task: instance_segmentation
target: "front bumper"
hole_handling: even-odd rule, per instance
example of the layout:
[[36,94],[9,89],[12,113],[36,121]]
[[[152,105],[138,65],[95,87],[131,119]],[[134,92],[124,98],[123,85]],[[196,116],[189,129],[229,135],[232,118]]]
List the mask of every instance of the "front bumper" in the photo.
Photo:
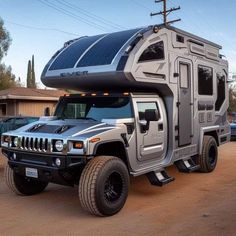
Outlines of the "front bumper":
[[[2,152],[8,159],[8,163],[10,167],[14,169],[15,172],[21,175],[25,176],[26,167],[37,169],[38,173],[38,180],[41,181],[50,182],[65,185],[73,185],[77,183],[81,172],[83,168],[87,162],[87,158],[84,156],[63,155],[59,155],[40,153],[26,152],[18,150],[14,150],[2,148]],[[56,158],[60,158],[61,164],[59,168],[55,163]]]

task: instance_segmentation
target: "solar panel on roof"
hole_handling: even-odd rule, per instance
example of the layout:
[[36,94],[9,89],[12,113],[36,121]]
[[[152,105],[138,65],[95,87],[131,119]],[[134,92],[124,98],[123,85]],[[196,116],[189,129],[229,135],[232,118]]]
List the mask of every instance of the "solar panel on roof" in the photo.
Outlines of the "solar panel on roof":
[[65,69],[69,68],[73,68],[75,64],[81,56],[85,51],[88,48],[99,39],[105,35],[97,35],[95,36],[94,36],[82,38],[68,46],[56,59],[51,66],[49,70]]
[[111,64],[112,61],[116,55],[119,51],[129,39],[141,29],[132,29],[134,30],[130,30],[119,32],[113,33],[106,36],[91,47],[88,51],[81,59],[78,63],[76,67],[84,67],[91,66],[106,65]]

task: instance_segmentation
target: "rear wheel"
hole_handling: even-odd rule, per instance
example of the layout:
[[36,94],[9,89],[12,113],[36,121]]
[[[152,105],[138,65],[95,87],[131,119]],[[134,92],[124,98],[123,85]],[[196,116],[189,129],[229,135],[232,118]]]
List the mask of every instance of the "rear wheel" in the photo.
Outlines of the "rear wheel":
[[217,163],[218,157],[218,150],[216,140],[211,136],[204,136],[203,142],[202,153],[197,158],[197,162],[200,166],[200,167],[199,171],[202,172],[206,173],[211,172],[215,169]]
[[108,216],[113,215],[121,210],[125,203],[128,194],[129,184],[129,176],[127,168],[123,162],[123,161],[116,157],[106,156],[99,156],[91,160],[85,167],[83,171],[80,179],[79,188],[79,196],[82,207],[87,211],[94,215],[104,216]]
[[13,169],[9,167],[8,163],[5,167],[5,171],[4,173],[6,185],[14,192],[19,195],[32,195],[37,194],[41,192],[46,188],[48,184],[47,182],[43,182],[29,178],[26,177],[15,173]]

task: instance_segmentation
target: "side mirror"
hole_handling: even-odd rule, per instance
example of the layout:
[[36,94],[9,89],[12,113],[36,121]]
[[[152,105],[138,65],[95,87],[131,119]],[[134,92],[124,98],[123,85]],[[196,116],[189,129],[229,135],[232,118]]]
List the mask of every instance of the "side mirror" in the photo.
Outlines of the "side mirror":
[[44,110],[44,116],[50,116],[50,108],[48,107],[47,106]]
[[158,110],[156,109],[147,109],[146,111],[145,109],[144,117],[145,115],[146,124],[145,129],[146,131],[149,130],[149,126],[151,121],[158,121],[160,119],[160,115]]
[[160,115],[158,110],[156,109],[147,109],[146,111],[145,109],[145,113],[144,116],[145,114],[145,119],[147,122],[154,121],[158,121],[160,119]]

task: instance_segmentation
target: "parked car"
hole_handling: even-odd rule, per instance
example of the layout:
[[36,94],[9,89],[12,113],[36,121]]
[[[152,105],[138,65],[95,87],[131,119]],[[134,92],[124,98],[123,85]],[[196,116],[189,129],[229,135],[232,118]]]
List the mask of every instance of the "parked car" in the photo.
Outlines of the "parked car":
[[236,137],[236,120],[234,120],[231,124],[230,122],[231,132],[231,139],[235,139]]
[[1,138],[1,134],[8,131],[17,129],[23,126],[28,124],[39,120],[39,117],[22,116],[19,116],[15,117],[11,117],[5,118],[0,121],[0,136]]

